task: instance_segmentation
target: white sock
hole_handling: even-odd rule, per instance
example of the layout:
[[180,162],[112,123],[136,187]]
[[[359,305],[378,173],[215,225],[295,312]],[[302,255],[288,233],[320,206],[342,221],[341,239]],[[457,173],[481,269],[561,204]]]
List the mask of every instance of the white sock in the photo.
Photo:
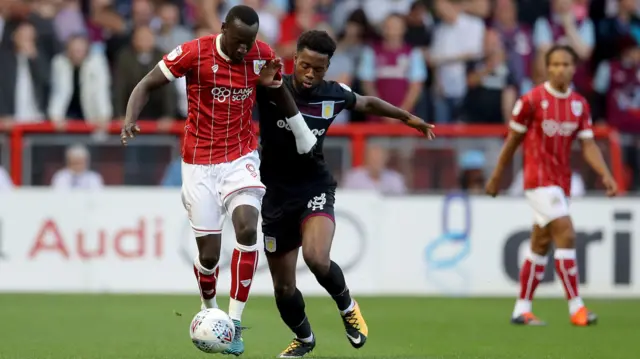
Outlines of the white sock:
[[311,336],[310,336],[306,338],[296,338],[302,342],[307,343],[311,343],[313,341],[314,337],[313,333],[312,332]]
[[355,306],[355,301],[352,299],[350,304],[348,308],[343,311],[339,312],[342,314],[340,315],[344,315],[349,312],[352,311]]
[[208,299],[202,299],[202,309],[205,309],[218,308],[218,304],[217,303],[215,295],[213,298],[206,300]]
[[574,297],[568,301],[569,309],[570,314],[573,315],[574,314],[583,307],[584,307],[584,303],[581,297]]
[[286,119],[286,120],[292,131],[295,137],[297,150],[299,154],[304,154],[310,152],[313,147],[317,142],[317,138],[311,131],[304,120],[301,114],[298,112],[295,116]]
[[244,308],[246,304],[245,302],[241,302],[235,299],[231,298],[230,297],[229,308],[229,313],[228,313],[231,319],[234,320],[241,321],[241,319]]
[[532,301],[528,300],[518,299],[516,302],[512,315],[513,318],[516,318],[521,315],[532,311]]

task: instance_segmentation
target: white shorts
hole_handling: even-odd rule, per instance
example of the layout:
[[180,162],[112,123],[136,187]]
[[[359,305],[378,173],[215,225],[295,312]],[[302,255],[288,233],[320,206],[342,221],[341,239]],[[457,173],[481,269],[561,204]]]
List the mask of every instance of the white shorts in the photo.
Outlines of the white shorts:
[[550,186],[548,187],[541,187],[525,191],[525,196],[529,202],[534,211],[534,222],[541,227],[544,227],[554,220],[569,215],[569,208],[568,201],[562,188],[555,186]]
[[232,214],[234,209],[241,205],[250,205],[260,210],[262,198],[265,192],[265,186],[261,183],[259,170],[260,160],[256,150],[231,162],[209,165],[189,164],[182,161],[182,200],[196,237],[212,234],[222,234],[222,227],[227,215]]

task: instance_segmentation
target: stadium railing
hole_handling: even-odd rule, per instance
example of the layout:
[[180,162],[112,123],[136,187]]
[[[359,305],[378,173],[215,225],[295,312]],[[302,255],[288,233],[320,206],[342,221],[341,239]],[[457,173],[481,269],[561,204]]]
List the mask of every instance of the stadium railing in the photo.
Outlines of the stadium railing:
[[[504,125],[469,125],[461,124],[436,126],[437,141],[423,141],[417,131],[400,124],[373,124],[357,123],[345,125],[333,125],[325,142],[325,153],[330,164],[337,162],[338,166],[332,166],[339,174],[365,163],[366,149],[369,144],[376,143],[400,153],[400,160],[392,161],[392,167],[410,169],[412,181],[417,189],[450,189],[457,186],[457,158],[463,152],[470,149],[482,150],[485,154],[487,169],[493,168],[507,129]],[[46,162],[50,146],[57,146],[61,154],[66,146],[78,142],[93,145],[107,146],[111,150],[99,152],[106,154],[119,145],[120,123],[114,122],[108,126],[106,139],[96,142],[92,136],[97,127],[79,121],[71,121],[63,131],[57,131],[51,123],[26,124],[14,126],[10,131],[0,134],[0,163],[9,168],[12,179],[17,184],[40,184],[30,178],[34,159]],[[132,145],[155,146],[162,149],[163,167],[178,153],[179,139],[183,133],[183,122],[176,121],[170,129],[161,132],[156,121],[139,121],[142,135],[134,141]],[[595,127],[596,137],[621,188],[625,190],[624,166],[617,132],[607,127]],[[517,157],[513,165],[513,173],[521,167],[521,156]],[[120,164],[118,158],[110,168],[117,168]],[[424,179],[431,176],[445,177],[436,179]],[[62,163],[63,157],[51,162]],[[154,168],[155,173],[162,171]],[[583,168],[583,163],[576,166]]]

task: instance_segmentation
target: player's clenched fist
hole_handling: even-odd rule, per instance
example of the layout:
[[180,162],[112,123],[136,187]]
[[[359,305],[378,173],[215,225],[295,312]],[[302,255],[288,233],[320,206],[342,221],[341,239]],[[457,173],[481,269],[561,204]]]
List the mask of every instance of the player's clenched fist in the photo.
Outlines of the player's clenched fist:
[[140,129],[135,123],[131,123],[125,122],[121,131],[121,141],[122,145],[126,146],[127,144],[127,140],[130,138],[135,138],[135,137],[139,132],[140,134]]

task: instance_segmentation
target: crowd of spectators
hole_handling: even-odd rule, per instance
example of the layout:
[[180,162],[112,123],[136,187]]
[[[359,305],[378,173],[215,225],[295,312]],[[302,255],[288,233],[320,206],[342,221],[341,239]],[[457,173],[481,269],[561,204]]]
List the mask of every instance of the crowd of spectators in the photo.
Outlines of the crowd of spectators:
[[[0,124],[0,130],[10,131],[13,124],[50,121],[63,133],[69,121],[85,121],[97,126],[96,139],[107,124],[124,116],[128,96],[138,81],[169,51],[194,37],[217,32],[228,9],[237,4],[247,4],[258,10],[260,17],[260,38],[273,45],[284,60],[286,73],[291,71],[297,37],[307,29],[322,28],[337,40],[338,48],[326,77],[349,85],[359,93],[378,96],[395,105],[414,112],[428,121],[437,123],[502,124],[507,119],[518,96],[544,80],[543,52],[555,43],[570,44],[581,58],[574,86],[591,100],[595,123],[606,123],[621,130],[626,162],[633,176],[631,186],[639,187],[640,108],[640,1],[633,0],[159,0],[0,0]],[[157,120],[161,129],[169,129],[174,120],[185,118],[187,111],[184,82],[177,82],[153,93],[140,118]],[[345,113],[336,122],[387,122],[392,120]],[[462,158],[458,166],[464,171]]]

